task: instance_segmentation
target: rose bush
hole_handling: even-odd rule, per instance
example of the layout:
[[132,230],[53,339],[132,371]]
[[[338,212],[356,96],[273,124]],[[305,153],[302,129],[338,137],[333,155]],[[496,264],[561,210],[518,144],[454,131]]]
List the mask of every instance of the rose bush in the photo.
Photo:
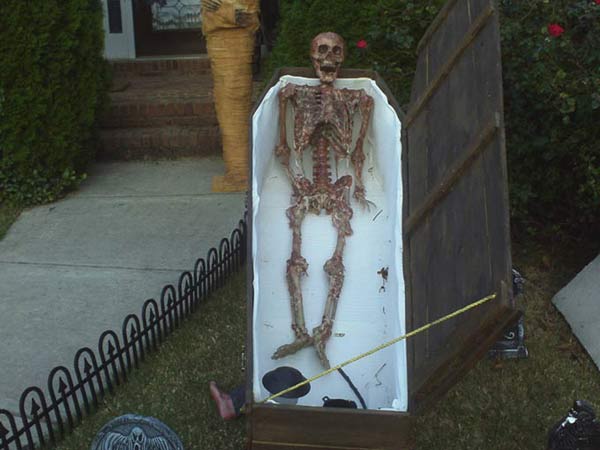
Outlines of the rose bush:
[[501,4],[502,18],[501,22],[506,123],[512,214],[516,228],[534,231],[545,230],[551,233],[564,230],[598,236],[600,229],[600,108],[600,5],[590,0],[533,0],[526,2],[514,0],[504,0]]
[[[554,236],[557,230],[572,232],[600,233],[600,0],[500,0],[506,127],[513,230],[518,231],[536,232],[543,230]],[[324,30],[339,32],[347,41],[348,52],[346,67],[372,68],[380,72],[403,105],[409,101],[416,59],[416,45],[445,0],[376,0],[369,2],[354,0],[281,0],[282,16],[276,45],[267,67],[268,71],[280,66],[309,65],[307,47],[313,36]]]

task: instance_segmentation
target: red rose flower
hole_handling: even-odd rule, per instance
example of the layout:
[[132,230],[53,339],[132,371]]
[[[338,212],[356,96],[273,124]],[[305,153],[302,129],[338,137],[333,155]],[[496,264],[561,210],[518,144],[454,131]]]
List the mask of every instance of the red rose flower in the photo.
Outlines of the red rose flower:
[[362,39],[356,43],[356,46],[360,49],[366,49],[368,46],[368,44],[366,40]]
[[600,0],[596,0],[593,2],[597,5],[600,5]]
[[548,25],[548,32],[551,36],[555,37],[559,37],[561,35],[565,32],[565,29],[561,26],[558,24],[554,23]]

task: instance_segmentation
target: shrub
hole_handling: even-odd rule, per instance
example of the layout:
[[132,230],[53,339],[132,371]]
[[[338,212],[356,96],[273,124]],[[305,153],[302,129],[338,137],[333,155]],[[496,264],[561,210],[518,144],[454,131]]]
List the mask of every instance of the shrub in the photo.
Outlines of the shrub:
[[48,0],[32,3],[19,0],[4,0],[0,17],[0,53],[2,63],[0,67],[0,202],[8,201],[29,204],[50,201],[77,183],[94,152],[93,146],[95,125],[100,112],[106,102],[108,86],[107,65],[102,55],[103,43],[103,16],[100,0]]
[[[600,0],[500,0],[507,142],[513,227],[518,230],[557,232],[586,228],[588,232],[600,223],[600,49]],[[278,40],[267,66],[269,70],[279,66],[308,65],[308,42],[318,33],[326,30],[338,32],[347,41],[348,53],[346,67],[372,68],[380,72],[402,105],[408,102],[416,61],[416,45],[444,1],[375,0],[371,2],[344,0],[282,0]]]
[[378,0],[368,2],[357,0],[285,0],[281,2],[281,18],[276,45],[266,67],[268,71],[281,66],[306,66],[310,64],[309,55],[309,44],[315,35],[324,31],[332,31],[338,33],[345,39],[347,48],[345,67],[375,69],[382,75],[401,103],[408,102],[416,61],[415,48],[420,38],[445,0]]

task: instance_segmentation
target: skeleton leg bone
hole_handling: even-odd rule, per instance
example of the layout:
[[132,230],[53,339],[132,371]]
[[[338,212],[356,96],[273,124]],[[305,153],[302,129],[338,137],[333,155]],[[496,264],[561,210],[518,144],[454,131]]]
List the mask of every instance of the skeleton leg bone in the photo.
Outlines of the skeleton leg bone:
[[295,335],[295,340],[290,344],[283,345],[278,348],[272,356],[272,359],[278,359],[295,353],[301,349],[312,345],[313,339],[308,333],[305,322],[301,284],[301,277],[306,274],[308,263],[301,254],[301,227],[308,209],[306,201],[307,197],[301,195],[296,204],[287,209],[287,215],[293,232],[292,249],[292,253],[290,258],[287,262],[287,280],[291,306],[292,310],[292,329]]
[[325,352],[325,347],[327,342],[331,335],[339,299],[344,280],[344,266],[342,260],[346,237],[350,236],[352,233],[350,222],[353,212],[347,200],[351,181],[351,177],[343,177],[335,183],[336,193],[336,198],[332,213],[332,221],[338,233],[336,247],[332,256],[324,265],[324,269],[328,276],[329,288],[327,299],[321,324],[313,329],[313,344],[320,360],[324,368],[330,368],[330,364]]

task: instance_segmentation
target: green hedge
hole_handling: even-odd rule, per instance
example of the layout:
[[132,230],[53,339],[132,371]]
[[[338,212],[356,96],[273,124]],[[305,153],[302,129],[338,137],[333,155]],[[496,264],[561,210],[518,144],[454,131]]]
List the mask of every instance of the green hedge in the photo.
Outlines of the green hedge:
[[94,152],[94,132],[98,116],[106,103],[108,87],[108,67],[102,55],[104,42],[102,21],[103,15],[100,0],[47,0],[41,1],[3,0],[0,15],[0,163],[0,202],[12,202],[25,205],[51,201],[80,180]]
[[[498,3],[501,13],[506,120],[512,217],[515,230],[556,232],[577,230],[598,231],[600,217],[600,0],[504,0]],[[282,18],[275,48],[267,66],[268,71],[283,65],[308,65],[308,45],[314,35],[325,30],[335,31],[346,39],[348,50],[347,67],[373,68],[380,72],[402,104],[408,103],[416,58],[415,49],[420,38],[443,4],[444,0],[375,0],[371,2],[356,0],[281,0]],[[366,40],[367,47],[361,50],[357,45],[359,40]]]
[[[410,90],[416,62],[415,49],[420,38],[445,0],[377,0],[373,1],[355,0],[281,0],[281,17],[276,44],[266,66],[268,72],[280,66],[305,66],[311,64],[308,55],[310,42],[315,35],[323,31],[333,31],[341,35],[346,41],[347,49],[345,67],[364,68],[373,68],[382,75],[401,103],[407,103],[410,97]],[[360,40],[366,41],[367,47],[363,49],[356,46]]]
[[544,230],[551,232],[582,229],[590,236],[600,231],[600,0],[513,0],[503,2],[501,27],[502,33],[506,127],[512,212],[516,225],[531,231]]

